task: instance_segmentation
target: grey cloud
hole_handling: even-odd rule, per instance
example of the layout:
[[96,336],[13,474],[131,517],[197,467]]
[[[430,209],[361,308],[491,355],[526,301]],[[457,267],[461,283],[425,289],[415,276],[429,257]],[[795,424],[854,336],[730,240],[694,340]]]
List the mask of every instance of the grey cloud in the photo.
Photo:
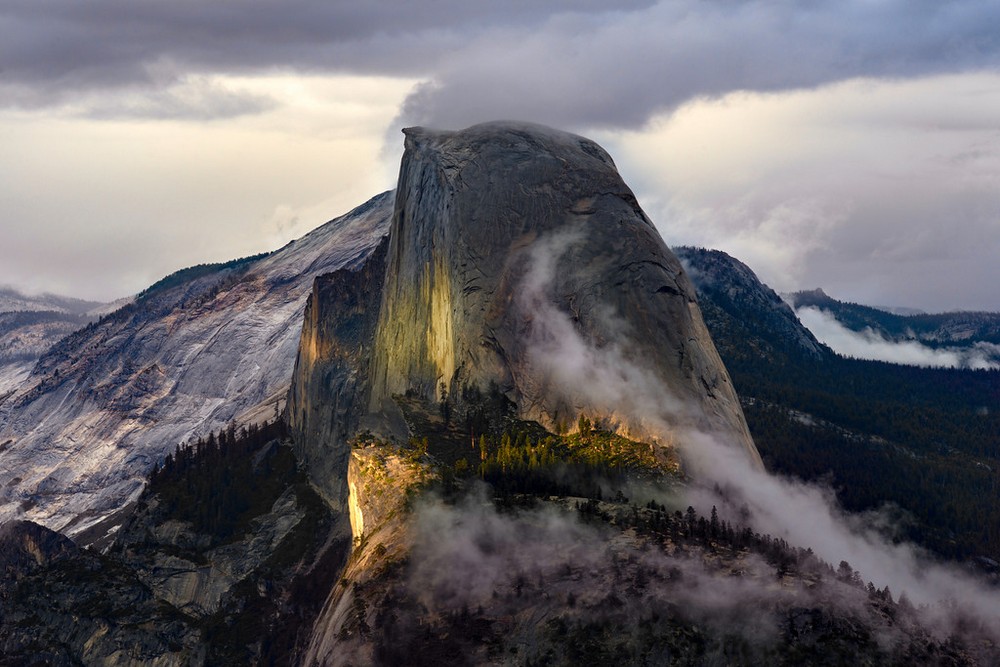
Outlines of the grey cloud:
[[1000,164],[1000,97],[996,73],[974,72],[961,75],[887,81],[856,80],[782,95],[733,94],[718,100],[697,101],[669,119],[660,119],[643,133],[608,133],[607,145],[669,243],[721,248],[747,263],[772,287],[785,291],[821,286],[855,302],[917,307],[930,311],[1000,308],[993,280],[1000,246],[1000,196],[996,187]]
[[[863,303],[916,307],[936,312],[1000,307],[993,280],[1000,243],[997,231],[1000,220],[1000,198],[995,191],[984,187],[966,187],[951,176],[929,174],[910,177],[912,182],[902,187],[886,187],[883,192],[856,195],[851,220],[831,230],[827,238],[828,246],[811,255],[805,284],[821,285]],[[954,190],[946,196],[940,196],[947,188]]]
[[459,126],[490,116],[530,118],[552,124],[575,126],[640,126],[654,112],[666,110],[697,96],[714,96],[741,89],[771,91],[812,86],[858,76],[905,76],[997,66],[1000,9],[985,2],[933,3],[767,3],[763,2],[691,3],[662,2],[651,8],[600,17],[554,16],[524,36],[507,30],[473,42],[435,75],[434,84],[416,91],[407,103],[402,119],[411,122]]
[[[153,87],[170,84],[191,72],[244,72],[278,67],[307,71],[338,71],[410,75],[427,72],[445,55],[494,26],[529,25],[557,11],[597,11],[604,5],[594,0],[548,2],[543,6],[524,0],[500,4],[443,0],[432,4],[396,2],[324,2],[309,0],[292,3],[270,0],[251,3],[204,3],[198,2],[136,3],[125,0],[45,0],[38,2],[15,0],[0,8],[0,80],[9,87],[34,89],[34,98],[3,91],[3,99],[9,104],[42,103],[84,90],[142,84]],[[164,63],[175,68],[173,75],[165,74]],[[624,9],[645,3],[641,1],[624,3]]]
[[192,73],[247,72],[273,68],[420,77],[433,82],[412,93],[399,122],[459,126],[497,117],[527,118],[551,124],[575,126],[639,126],[653,114],[699,95],[718,95],[736,89],[773,90],[811,86],[852,76],[903,76],[997,66],[1000,8],[985,0],[933,3],[851,1],[815,3],[634,1],[609,7],[595,0],[546,2],[474,3],[449,0],[434,3],[374,2],[263,1],[247,4],[182,2],[135,3],[122,0],[15,0],[0,10],[0,104],[27,106],[53,103],[87,90],[143,85],[152,88],[172,84]]

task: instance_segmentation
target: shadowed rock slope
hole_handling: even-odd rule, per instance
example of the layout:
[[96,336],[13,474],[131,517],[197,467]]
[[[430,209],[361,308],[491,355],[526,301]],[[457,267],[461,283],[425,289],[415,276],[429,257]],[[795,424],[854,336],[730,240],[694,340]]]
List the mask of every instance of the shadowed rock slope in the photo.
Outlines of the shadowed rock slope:
[[346,443],[357,427],[365,407],[362,402],[368,386],[369,355],[377,318],[388,240],[384,238],[381,243],[359,270],[343,269],[318,277],[307,302],[299,348],[289,394],[287,413],[296,444],[296,453],[307,469],[314,484],[332,506],[343,511],[347,492],[347,468],[350,450]]
[[828,360],[834,356],[830,349],[818,341],[809,330],[802,325],[789,305],[785,303],[777,293],[762,283],[747,265],[721,251],[690,247],[674,247],[674,251],[686,269],[697,290],[702,314],[720,354],[730,363],[735,359],[763,359],[771,362],[804,359],[812,361]]

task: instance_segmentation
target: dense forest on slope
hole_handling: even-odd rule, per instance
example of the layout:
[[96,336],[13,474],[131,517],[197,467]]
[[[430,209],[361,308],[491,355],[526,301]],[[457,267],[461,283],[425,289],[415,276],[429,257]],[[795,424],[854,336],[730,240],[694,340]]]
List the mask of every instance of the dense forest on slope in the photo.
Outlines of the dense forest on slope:
[[197,279],[206,276],[226,270],[233,270],[238,271],[245,268],[254,262],[269,256],[271,252],[266,252],[223,262],[199,264],[179,270],[161,279],[139,293],[136,297],[137,302],[143,300],[155,294]]
[[[349,563],[369,558],[364,581],[344,578],[347,544],[325,505],[297,472],[282,422],[223,431],[176,450],[152,475],[146,491],[107,555],[80,549],[64,538],[33,524],[10,525],[0,532],[0,567],[10,575],[0,585],[0,647],[15,664],[36,655],[56,665],[109,660],[123,651],[147,663],[164,657],[191,664],[297,664],[329,591],[349,588],[354,592],[336,646],[369,643],[373,664],[673,664],[925,664],[972,665],[993,663],[996,651],[983,624],[958,612],[951,623],[941,626],[902,592],[865,583],[849,563],[826,564],[811,552],[719,517],[714,508],[670,508],[654,501],[637,502],[622,491],[629,479],[676,483],[676,461],[581,418],[574,433],[550,433],[535,423],[516,420],[495,394],[461,408],[402,399],[413,438],[398,446],[362,433],[353,445],[360,456],[411,459],[432,473],[414,486],[371,490],[405,496],[397,528],[412,535],[412,550],[388,558],[384,545],[357,540]],[[191,576],[215,584],[190,588]],[[220,597],[210,593],[219,584],[227,588]],[[271,532],[286,525],[282,538]]]
[[227,429],[177,449],[156,472],[106,552],[81,548],[57,533],[28,522],[6,524],[0,533],[0,639],[0,664],[116,664],[123,653],[140,664],[275,665],[292,664],[350,548],[350,533],[306,481],[285,438],[285,424],[281,419],[261,425]]
[[[745,406],[749,425],[766,464],[771,470],[812,480],[823,479],[830,482],[844,506],[855,511],[877,509],[890,502],[909,512],[916,521],[904,526],[905,536],[945,556],[960,559],[985,556],[1000,559],[1000,372],[951,369],[927,369],[836,357],[820,362],[807,359],[777,363],[732,354],[732,346],[720,351],[741,397],[756,399]],[[796,411],[809,416],[805,421]]]
[[[693,271],[706,324],[741,396],[751,432],[769,470],[831,485],[843,506],[854,511],[879,510],[887,504],[897,507],[899,536],[917,542],[946,557],[963,560],[978,558],[981,565],[1000,558],[1000,371],[922,368],[840,357],[824,346],[820,355],[796,342],[790,328],[802,326],[785,318],[790,311],[769,288],[741,272],[745,267],[721,252],[678,249]],[[734,291],[769,293],[774,300],[733,298]],[[699,270],[713,280],[698,280]]]
[[284,490],[291,485],[305,480],[296,469],[296,462],[290,448],[278,446],[281,439],[287,438],[287,429],[282,419],[260,425],[252,424],[237,430],[234,426],[200,439],[188,446],[179,447],[151,472],[145,495],[156,496],[164,513],[178,520],[190,522],[196,531],[213,537],[215,541],[224,542],[243,533],[252,519],[268,511]]

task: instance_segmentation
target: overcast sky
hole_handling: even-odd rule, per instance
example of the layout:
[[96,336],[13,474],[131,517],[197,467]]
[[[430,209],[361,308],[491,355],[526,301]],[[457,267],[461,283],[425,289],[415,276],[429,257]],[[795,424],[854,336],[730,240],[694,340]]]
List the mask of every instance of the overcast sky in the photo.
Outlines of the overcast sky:
[[585,134],[604,144],[668,242],[720,247],[742,259],[779,291],[822,286],[834,297],[879,305],[1000,310],[1000,88],[1000,4],[994,1],[678,2],[567,0],[552,2],[257,0],[138,2],[132,0],[2,0],[0,9],[0,283],[104,300],[132,293],[179,267],[270,250],[394,185],[404,125],[458,128],[495,118],[529,119]]

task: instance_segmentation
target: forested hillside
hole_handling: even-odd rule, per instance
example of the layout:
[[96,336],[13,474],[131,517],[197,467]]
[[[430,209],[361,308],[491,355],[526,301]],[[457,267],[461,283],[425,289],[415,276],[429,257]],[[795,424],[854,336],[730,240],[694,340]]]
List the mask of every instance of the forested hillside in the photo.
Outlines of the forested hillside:
[[[789,321],[777,296],[733,258],[716,251],[682,248],[676,250],[692,271],[706,323],[741,396],[751,432],[769,470],[831,485],[844,507],[856,511],[878,510],[889,504],[897,536],[920,543],[943,556],[962,560],[979,558],[978,564],[993,566],[987,559],[1000,560],[1000,371],[920,368],[840,357],[824,346],[820,354],[798,343],[794,329],[805,330],[797,321]],[[774,295],[772,299],[731,298],[734,291]]]

